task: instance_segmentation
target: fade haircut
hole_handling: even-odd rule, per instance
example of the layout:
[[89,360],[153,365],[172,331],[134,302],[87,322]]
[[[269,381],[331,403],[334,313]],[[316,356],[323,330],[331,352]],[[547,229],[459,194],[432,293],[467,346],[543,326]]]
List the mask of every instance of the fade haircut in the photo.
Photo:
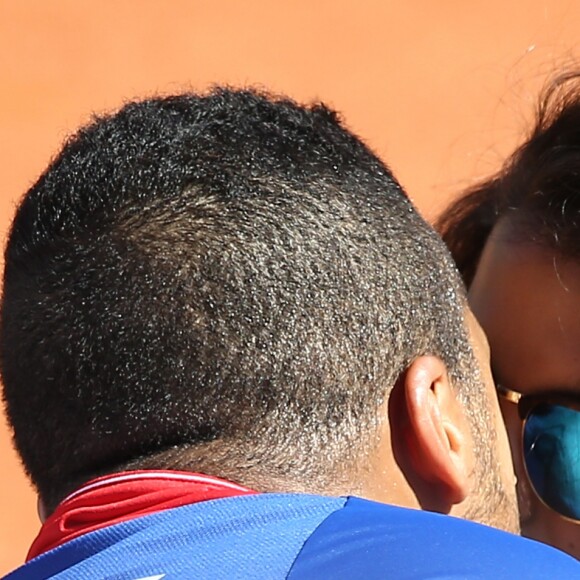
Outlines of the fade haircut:
[[[377,425],[377,411],[397,379],[415,357],[429,353],[441,356],[465,393],[473,383],[474,363],[463,319],[463,285],[442,242],[420,217],[386,166],[321,103],[305,108],[290,100],[250,90],[218,88],[205,95],[188,94],[127,104],[118,113],[98,118],[73,136],[19,205],[6,248],[0,355],[7,413],[26,469],[49,507],[78,484],[96,475],[129,467],[188,467],[242,481],[254,471],[283,479],[329,477],[367,445]],[[187,463],[187,451],[198,451],[194,465]]]
[[506,161],[498,173],[474,186],[451,204],[441,215],[436,225],[453,256],[467,286],[471,285],[483,249],[492,230],[500,220],[508,220],[511,227],[510,240],[516,243],[532,243],[555,251],[564,256],[575,260],[580,258],[580,71],[560,75],[547,85],[539,100],[534,124],[527,138]]

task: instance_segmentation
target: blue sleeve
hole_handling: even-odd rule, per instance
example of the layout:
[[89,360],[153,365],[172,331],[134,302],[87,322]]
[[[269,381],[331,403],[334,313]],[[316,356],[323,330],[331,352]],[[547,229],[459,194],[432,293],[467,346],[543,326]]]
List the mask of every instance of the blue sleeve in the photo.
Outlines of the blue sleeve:
[[307,540],[290,571],[288,579],[346,579],[361,578],[368,579],[389,578],[398,580],[434,578],[447,579],[543,579],[569,579],[580,578],[580,563],[559,551],[539,543],[481,525],[448,516],[384,505],[356,498],[349,498],[345,506],[328,516]]

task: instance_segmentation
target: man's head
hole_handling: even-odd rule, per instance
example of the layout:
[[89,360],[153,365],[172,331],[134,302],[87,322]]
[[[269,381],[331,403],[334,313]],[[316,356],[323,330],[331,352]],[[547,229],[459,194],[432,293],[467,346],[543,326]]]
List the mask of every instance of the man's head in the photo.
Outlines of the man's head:
[[490,407],[469,340],[461,282],[442,243],[417,213],[386,166],[323,105],[308,107],[255,92],[221,89],[204,96],[188,95],[131,103],[112,116],[100,118],[74,136],[19,205],[6,251],[0,353],[7,411],[24,464],[49,510],[77,485],[94,476],[129,468],[175,468],[202,471],[266,490],[356,491],[381,498],[398,468],[418,503],[444,510],[463,502],[477,479],[476,499],[499,502],[500,480],[494,465]]

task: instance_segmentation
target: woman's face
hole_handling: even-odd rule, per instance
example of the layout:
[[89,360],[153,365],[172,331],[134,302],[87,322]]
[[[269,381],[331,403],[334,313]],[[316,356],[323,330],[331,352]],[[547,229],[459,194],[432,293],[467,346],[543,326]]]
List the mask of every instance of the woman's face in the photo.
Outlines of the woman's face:
[[[469,292],[470,305],[488,337],[491,350],[492,367],[496,382],[512,390],[527,394],[551,391],[567,392],[580,395],[580,263],[568,260],[536,245],[516,243],[509,239],[509,223],[500,223],[493,231],[486,245]],[[515,404],[502,400],[501,404],[511,444],[515,470],[518,478],[518,493],[522,531],[524,535],[558,547],[580,559],[580,524],[565,519],[542,503],[532,490],[523,464],[522,443],[522,424]]]

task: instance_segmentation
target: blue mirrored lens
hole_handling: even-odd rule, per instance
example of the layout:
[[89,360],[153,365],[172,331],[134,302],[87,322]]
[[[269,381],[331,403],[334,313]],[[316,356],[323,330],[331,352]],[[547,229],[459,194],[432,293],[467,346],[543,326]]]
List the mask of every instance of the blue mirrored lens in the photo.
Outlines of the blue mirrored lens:
[[580,411],[559,405],[543,404],[534,408],[528,417],[524,430],[524,454],[529,477],[537,493],[547,505],[556,511],[571,518],[580,519]]

